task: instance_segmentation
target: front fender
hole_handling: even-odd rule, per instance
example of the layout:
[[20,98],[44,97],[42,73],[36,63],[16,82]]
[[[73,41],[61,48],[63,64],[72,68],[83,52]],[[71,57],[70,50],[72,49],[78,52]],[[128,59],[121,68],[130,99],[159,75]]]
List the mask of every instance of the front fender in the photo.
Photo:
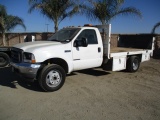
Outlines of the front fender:
[[54,51],[56,52],[48,51],[34,52],[35,58],[37,63],[41,63],[47,60],[55,58],[57,58],[55,59],[59,58],[65,61],[66,61],[66,62],[68,66],[68,72],[69,74],[72,70],[73,71],[72,55],[72,53],[70,52],[66,52],[62,50],[57,51],[59,52]]

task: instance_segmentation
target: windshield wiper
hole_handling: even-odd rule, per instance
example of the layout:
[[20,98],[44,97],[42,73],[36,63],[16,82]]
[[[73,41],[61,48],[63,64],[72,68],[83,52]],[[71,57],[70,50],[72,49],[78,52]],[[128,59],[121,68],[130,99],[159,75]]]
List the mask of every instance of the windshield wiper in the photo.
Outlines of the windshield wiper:
[[62,41],[56,39],[52,39],[48,41],[53,41],[57,42],[66,43],[70,42],[72,40],[67,39]]
[[50,41],[60,42],[62,42],[56,39],[52,39],[48,41]]

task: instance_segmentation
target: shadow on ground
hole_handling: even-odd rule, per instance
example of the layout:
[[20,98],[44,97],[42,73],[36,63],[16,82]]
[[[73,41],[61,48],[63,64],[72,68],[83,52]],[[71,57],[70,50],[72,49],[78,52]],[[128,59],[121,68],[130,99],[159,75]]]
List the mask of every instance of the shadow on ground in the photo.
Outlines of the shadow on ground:
[[24,88],[35,91],[40,92],[42,92],[42,90],[39,86],[38,81],[33,82],[29,81],[28,81],[14,73],[12,73],[11,68],[12,67],[6,67],[4,68],[0,68],[0,85],[3,86],[9,87],[15,89],[17,89],[17,85],[19,85]]
[[[36,81],[32,82],[27,80],[12,72],[11,67],[7,67],[3,68],[0,68],[0,85],[2,86],[11,87],[9,88],[17,89],[17,87],[18,85],[24,88],[34,91],[39,92],[43,92],[43,91],[40,87],[38,83],[38,81]],[[88,75],[97,76],[101,76],[105,75],[110,74],[109,72],[93,69],[89,69],[85,70],[77,71],[77,73],[80,73]],[[72,73],[68,75],[66,76],[72,76],[77,75],[76,73]]]
[[110,74],[110,73],[105,71],[94,69],[87,69],[85,70],[81,70],[76,72],[89,75],[96,76],[102,76]]

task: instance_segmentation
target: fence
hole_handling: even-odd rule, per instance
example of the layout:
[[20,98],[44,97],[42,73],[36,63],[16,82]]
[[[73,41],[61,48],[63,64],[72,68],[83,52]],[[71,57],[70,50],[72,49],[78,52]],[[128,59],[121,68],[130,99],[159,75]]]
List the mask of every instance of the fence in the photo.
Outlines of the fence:
[[[33,38],[37,41],[41,40],[45,40],[53,34],[54,33],[50,32],[45,33],[47,32],[41,33],[33,32],[31,33],[6,33],[6,36],[7,46],[12,46],[16,44],[21,43],[28,41],[31,41],[32,38],[30,37],[33,36],[35,37]],[[2,36],[0,36],[0,46],[2,46]]]
[[[38,33],[36,32],[28,33],[24,32],[26,33],[6,33],[6,36],[7,46],[12,46],[16,44],[25,42],[26,41],[32,41],[29,39],[35,39],[35,41],[43,40],[47,40],[47,38],[51,36],[51,35],[55,33],[49,32]],[[160,58],[160,34],[156,34],[158,35],[152,35],[154,36],[155,36],[156,39],[155,44],[154,57],[156,58]],[[116,47],[118,44],[118,39],[120,35],[121,34],[112,34],[111,37],[111,48],[114,47]],[[0,34],[0,46],[2,46],[2,37]],[[152,34],[142,34],[143,37],[144,36],[146,37],[151,35]],[[125,35],[141,35],[141,34],[122,34]],[[30,36],[34,36],[33,38]]]

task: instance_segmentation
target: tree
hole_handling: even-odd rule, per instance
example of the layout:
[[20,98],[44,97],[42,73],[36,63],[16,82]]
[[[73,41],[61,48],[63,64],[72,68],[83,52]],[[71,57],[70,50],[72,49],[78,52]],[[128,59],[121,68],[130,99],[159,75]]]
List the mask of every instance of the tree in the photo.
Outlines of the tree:
[[71,0],[29,0],[30,7],[29,12],[30,13],[34,10],[39,10],[41,14],[42,14],[47,17],[54,22],[54,29],[56,33],[58,31],[58,27],[59,25],[65,18],[70,17],[76,14],[77,12],[78,14],[78,10],[79,6],[73,1]]
[[9,15],[7,14],[6,7],[5,6],[0,4],[0,32],[2,35],[2,42],[3,46],[6,46],[5,32],[6,33],[7,31],[11,31],[12,30],[18,25],[22,26],[25,30],[26,28],[24,24],[22,19],[17,16]]
[[154,34],[157,27],[158,28],[160,26],[160,22],[159,22],[155,24],[153,28],[151,33]]
[[141,12],[137,9],[133,7],[129,7],[123,8],[121,6],[124,2],[124,0],[88,0],[89,4],[84,5],[83,10],[85,11],[83,11],[90,20],[96,20],[100,21],[103,25],[109,23],[111,20],[112,19],[119,15],[135,15],[139,17],[142,17]]

